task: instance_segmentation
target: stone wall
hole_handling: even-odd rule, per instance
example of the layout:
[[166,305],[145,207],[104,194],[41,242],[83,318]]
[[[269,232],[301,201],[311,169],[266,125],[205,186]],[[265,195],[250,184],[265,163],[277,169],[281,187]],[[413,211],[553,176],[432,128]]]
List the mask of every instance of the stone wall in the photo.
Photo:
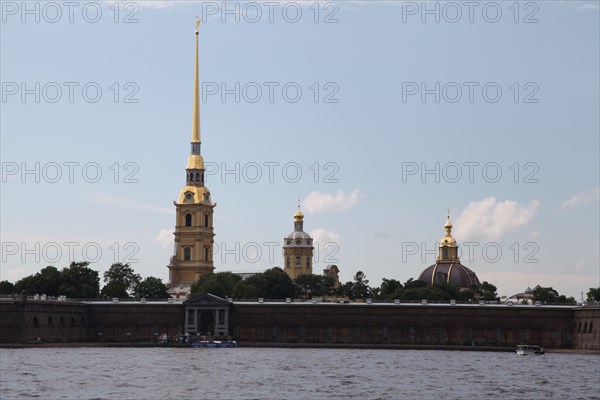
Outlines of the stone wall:
[[[535,344],[550,348],[572,348],[600,350],[600,307],[577,307],[481,305],[386,304],[288,303],[237,303],[231,305],[229,325],[231,336],[242,343],[285,344],[308,345],[312,344],[365,346],[372,345],[401,346],[421,345],[438,346],[470,346],[513,347],[519,344]],[[45,342],[154,342],[158,335],[166,334],[171,337],[183,332],[184,316],[184,304],[179,302],[170,303],[164,302],[99,302],[81,303],[54,301],[0,301],[0,343],[33,343],[38,337]]]
[[99,302],[88,303],[88,337],[90,341],[107,342],[154,342],[158,336],[165,333],[170,337],[183,333],[184,308],[182,303],[151,302],[144,303],[138,302],[123,302],[119,303]]
[[40,339],[45,342],[84,342],[88,339],[86,334],[88,319],[87,306],[79,303],[52,301],[33,301],[23,302],[2,300],[0,304],[0,343],[33,343]]
[[573,344],[572,333],[573,307],[563,307],[452,305],[339,304],[323,303],[316,304],[298,303],[284,304],[235,303],[232,317],[233,337],[241,342],[301,343],[364,344],[433,345],[465,345],[511,347],[521,344],[536,344],[550,348],[570,348]]
[[573,327],[574,339],[574,346],[579,349],[600,350],[600,305],[596,305],[579,308],[574,311]]

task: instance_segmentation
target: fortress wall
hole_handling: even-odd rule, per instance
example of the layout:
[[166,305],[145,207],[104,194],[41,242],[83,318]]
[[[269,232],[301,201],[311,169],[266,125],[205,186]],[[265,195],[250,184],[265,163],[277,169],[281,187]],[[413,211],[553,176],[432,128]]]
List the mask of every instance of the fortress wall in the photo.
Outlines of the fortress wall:
[[88,304],[89,325],[87,333],[89,340],[100,342],[154,342],[158,336],[165,333],[169,336],[174,336],[183,331],[184,313],[184,307],[182,303],[174,303],[170,304],[163,302],[151,303],[129,302],[111,303],[97,302]]
[[362,344],[442,345],[511,346],[526,343],[537,344],[550,348],[569,348],[573,346],[572,332],[573,308],[568,307],[500,306],[487,306],[412,305],[326,304],[277,304],[235,303],[231,322],[233,337],[241,342]]
[[[310,345],[387,345],[472,346],[512,347],[518,344],[536,344],[549,348],[600,349],[600,307],[581,307],[468,305],[374,304],[357,303],[349,304],[325,303],[237,303],[232,303],[230,315],[230,331],[234,339],[242,343]],[[154,342],[158,335],[174,336],[183,331],[184,303],[95,302],[85,303],[38,301],[22,303],[18,301],[0,301],[0,343],[31,343],[39,337],[45,342]]]
[[46,342],[83,342],[87,340],[86,334],[87,320],[87,306],[80,303],[49,301],[31,301],[23,302],[2,300],[0,304],[0,343],[33,343],[39,338]]
[[600,350],[600,305],[579,308],[574,311],[573,326],[574,344],[575,348],[581,349]]

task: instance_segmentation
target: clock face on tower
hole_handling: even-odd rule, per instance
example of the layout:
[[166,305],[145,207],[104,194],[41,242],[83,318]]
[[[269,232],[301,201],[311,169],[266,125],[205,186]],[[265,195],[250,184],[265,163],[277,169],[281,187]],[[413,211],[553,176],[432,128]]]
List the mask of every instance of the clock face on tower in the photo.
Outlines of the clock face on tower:
[[193,193],[191,192],[186,192],[185,195],[185,202],[192,202],[193,200]]

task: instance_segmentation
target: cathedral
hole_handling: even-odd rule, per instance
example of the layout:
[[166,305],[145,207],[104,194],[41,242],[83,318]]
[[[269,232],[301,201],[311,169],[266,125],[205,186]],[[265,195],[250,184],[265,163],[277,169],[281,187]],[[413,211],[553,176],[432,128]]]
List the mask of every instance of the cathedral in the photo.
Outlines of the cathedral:
[[213,272],[213,245],[214,241],[213,218],[213,212],[216,205],[212,200],[209,189],[204,185],[205,173],[204,161],[201,152],[199,73],[198,40],[198,20],[195,33],[196,37],[192,123],[191,148],[186,167],[186,185],[182,188],[178,199],[174,204],[176,208],[176,224],[174,234],[174,253],[168,266],[169,272],[169,288],[170,294],[187,293],[192,283],[202,276]]

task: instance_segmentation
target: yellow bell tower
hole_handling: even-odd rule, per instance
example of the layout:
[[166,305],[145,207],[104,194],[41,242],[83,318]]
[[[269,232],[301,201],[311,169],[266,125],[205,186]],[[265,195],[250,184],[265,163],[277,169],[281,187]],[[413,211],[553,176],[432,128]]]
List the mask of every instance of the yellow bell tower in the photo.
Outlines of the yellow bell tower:
[[176,292],[178,288],[187,288],[201,276],[212,273],[214,269],[213,260],[213,245],[214,241],[213,224],[213,210],[217,203],[213,203],[208,188],[204,185],[205,171],[204,161],[201,155],[199,94],[198,28],[200,20],[196,21],[196,48],[194,80],[193,111],[191,150],[186,167],[186,186],[181,190],[178,201],[174,202],[176,209],[176,225],[174,235],[175,246],[173,255],[168,266],[169,274],[170,291]]
[[299,276],[304,274],[308,275],[312,274],[312,262],[314,246],[312,237],[307,233],[303,231],[303,221],[304,215],[300,209],[300,204],[298,204],[298,208],[294,216],[294,231],[284,238],[283,252],[284,260],[284,270],[293,280]]

